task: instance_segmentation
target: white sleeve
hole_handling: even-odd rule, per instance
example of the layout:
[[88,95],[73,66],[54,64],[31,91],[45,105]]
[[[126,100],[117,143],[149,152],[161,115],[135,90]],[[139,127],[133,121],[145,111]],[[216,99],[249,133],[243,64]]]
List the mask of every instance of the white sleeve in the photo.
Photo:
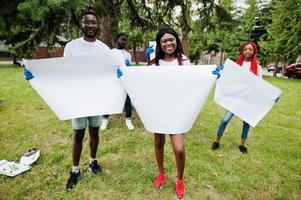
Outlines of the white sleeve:
[[129,58],[132,65],[132,58],[130,53],[128,52]]
[[131,63],[132,65],[132,61],[131,54],[127,51],[125,51],[125,52],[127,56],[127,58]]
[[71,50],[70,46],[70,42],[68,43],[67,43],[64,49],[64,52],[63,57],[66,57],[71,56],[70,48]]

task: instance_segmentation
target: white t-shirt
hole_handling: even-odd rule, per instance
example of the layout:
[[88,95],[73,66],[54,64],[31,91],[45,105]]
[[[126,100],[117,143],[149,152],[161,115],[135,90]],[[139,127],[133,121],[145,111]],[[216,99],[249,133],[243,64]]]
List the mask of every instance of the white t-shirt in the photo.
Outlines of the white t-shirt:
[[[243,61],[242,66],[243,69],[249,71],[251,71],[250,69],[251,65],[251,62],[249,62]],[[260,65],[258,64],[257,72],[257,76],[260,78],[262,78],[262,70]],[[252,73],[254,72],[250,72]]]
[[[178,62],[177,58],[176,58],[172,61],[165,61],[161,59],[159,59],[159,63],[160,67],[162,65],[179,65]],[[182,61],[183,59],[182,65],[191,65],[191,64],[188,58],[183,54],[182,55]],[[155,66],[155,62],[154,64],[150,65],[151,66]]]
[[124,61],[128,60],[132,65],[131,58],[131,54],[125,50],[124,49],[120,49],[114,48],[115,49],[111,49],[115,51],[121,52],[122,55],[124,59]]
[[98,40],[97,40],[93,42],[89,42],[83,39],[83,37],[79,38],[78,38],[71,41],[65,46],[64,53],[64,57],[74,56],[81,55],[92,54],[101,52],[106,51],[110,51],[110,49],[107,45],[102,42]]

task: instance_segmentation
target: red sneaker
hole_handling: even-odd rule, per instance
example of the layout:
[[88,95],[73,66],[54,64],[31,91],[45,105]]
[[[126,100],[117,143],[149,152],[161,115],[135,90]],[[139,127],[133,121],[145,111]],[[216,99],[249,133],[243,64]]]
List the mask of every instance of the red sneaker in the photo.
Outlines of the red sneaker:
[[161,189],[163,184],[164,184],[164,183],[166,179],[166,174],[162,173],[159,173],[159,174],[154,181],[154,186],[157,188]]
[[180,199],[184,196],[185,190],[184,182],[183,178],[182,180],[177,179],[176,182],[176,193],[178,198]]

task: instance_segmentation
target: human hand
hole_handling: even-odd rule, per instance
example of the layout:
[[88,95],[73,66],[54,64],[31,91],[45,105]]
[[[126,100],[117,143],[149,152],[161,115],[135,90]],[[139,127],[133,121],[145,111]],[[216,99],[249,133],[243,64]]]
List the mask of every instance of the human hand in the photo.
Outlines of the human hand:
[[126,66],[129,67],[131,66],[131,62],[127,59],[125,61]]
[[221,75],[220,76],[220,71],[223,70],[224,66],[223,65],[219,65],[215,68],[216,69],[212,71],[212,75],[213,74],[217,76],[217,79],[219,79]]
[[154,49],[152,44],[151,46],[146,49],[145,54],[146,57],[150,58],[150,54],[154,52]]
[[25,79],[29,81],[30,80],[34,78],[34,77],[31,72],[24,67],[24,73]]
[[224,66],[223,65],[219,65],[216,67],[220,70],[223,70],[224,68]]
[[123,74],[123,73],[120,68],[120,66],[117,70],[117,77],[120,78]]

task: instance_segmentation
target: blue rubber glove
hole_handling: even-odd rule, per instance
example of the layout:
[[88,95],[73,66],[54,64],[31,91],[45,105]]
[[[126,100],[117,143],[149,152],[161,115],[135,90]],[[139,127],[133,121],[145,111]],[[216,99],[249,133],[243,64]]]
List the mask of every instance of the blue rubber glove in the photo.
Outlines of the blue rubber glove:
[[280,97],[278,97],[275,99],[275,103],[279,101]]
[[127,59],[125,61],[126,66],[129,67],[131,66],[131,62]]
[[120,78],[123,74],[123,73],[119,67],[117,70],[117,77]]
[[221,70],[225,69],[224,68],[224,66],[222,65],[218,65],[217,68]]
[[150,54],[154,52],[154,49],[152,44],[151,46],[146,49],[145,54],[146,57],[150,58]]
[[34,78],[34,77],[31,72],[24,67],[24,73],[25,79],[29,81],[30,80]]
[[217,76],[217,79],[219,79],[221,75],[220,76],[220,71],[223,70],[224,66],[223,68],[223,65],[220,65],[216,67],[215,70],[212,71],[212,75],[213,74]]

